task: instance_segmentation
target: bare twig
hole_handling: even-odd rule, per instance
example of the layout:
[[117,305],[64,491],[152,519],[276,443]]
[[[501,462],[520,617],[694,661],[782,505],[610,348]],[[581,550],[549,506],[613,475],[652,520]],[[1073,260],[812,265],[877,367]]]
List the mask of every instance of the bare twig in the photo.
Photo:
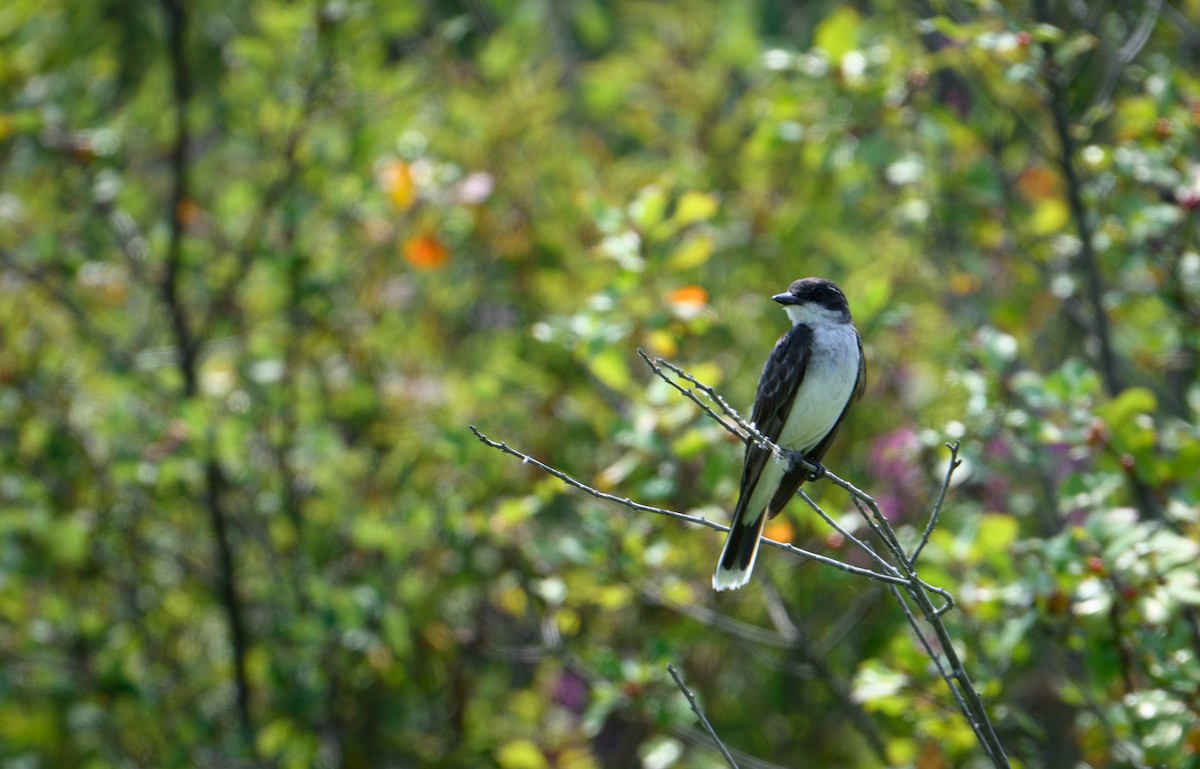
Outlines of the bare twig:
[[738,765],[709,722],[691,691],[689,690],[672,664],[668,662],[667,670],[681,691],[687,699],[691,708],[701,722],[706,731],[717,746],[722,755],[732,769],[738,769]]
[[890,525],[872,499],[864,500],[856,496],[850,498],[864,521],[877,535],[901,566],[911,570],[911,566]]
[[[887,587],[902,610],[909,624],[922,647],[937,669],[940,675],[947,684],[962,713],[969,714],[971,710],[951,675],[946,669],[941,658],[921,629],[919,622],[900,591],[892,585]],[[974,718],[968,715],[967,719],[978,740],[991,757],[991,751]]]
[[947,471],[944,476],[942,485],[928,521],[920,540],[908,558],[909,562],[915,565],[922,551],[927,544],[938,522],[951,481],[953,473],[962,463],[958,458],[959,442],[955,442],[946,444],[951,453]]
[[[699,381],[689,374],[661,357],[651,360],[642,349],[638,348],[637,353],[660,378],[694,402],[708,415],[723,426],[726,430],[744,440],[748,434],[756,433],[752,426],[745,422],[735,410],[712,388]],[[731,426],[689,389],[681,386],[663,372],[662,367],[667,368],[705,393],[724,413],[735,421],[737,428]]]
[[824,521],[840,535],[864,551],[887,572],[899,576],[900,572],[889,562],[875,551],[870,545],[860,539],[826,513],[806,492],[801,489],[797,493]]
[[[722,532],[728,532],[729,528],[701,516],[687,514],[634,502],[628,497],[624,498],[602,492],[560,471],[510,447],[505,443],[492,440],[472,425],[468,428],[484,444],[522,460],[522,464],[529,464],[597,498],[618,504],[638,511],[652,513],[703,526]],[[871,579],[898,585],[908,585],[907,580],[894,576],[847,564],[828,557],[764,537],[762,543],[785,551],[802,558],[813,560],[832,567]]]
[[[605,678],[578,656],[559,651],[554,653],[561,658],[565,667],[587,682],[590,686],[607,690],[615,701],[624,705],[630,703],[630,698],[623,689]],[[708,735],[690,726],[673,724],[668,727],[673,735],[695,746],[707,746],[710,739]],[[748,769],[785,769],[782,766],[756,758],[736,749],[730,749],[731,755],[736,755],[741,767]]]
[[[1093,108],[1100,106],[1110,99],[1125,69],[1137,56],[1148,42],[1152,31],[1156,25],[1163,5],[1162,0],[1148,0],[1146,8],[1137,26],[1122,45],[1114,52],[1112,61],[1096,96],[1092,101]],[[1088,27],[1094,27],[1093,23]]]

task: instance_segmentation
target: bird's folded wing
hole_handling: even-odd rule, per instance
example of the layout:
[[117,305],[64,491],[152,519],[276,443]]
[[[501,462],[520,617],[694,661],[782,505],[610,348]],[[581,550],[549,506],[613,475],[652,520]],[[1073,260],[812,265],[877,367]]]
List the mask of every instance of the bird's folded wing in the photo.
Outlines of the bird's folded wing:
[[[779,339],[767,361],[760,379],[751,419],[756,428],[764,437],[773,442],[778,440],[790,413],[799,385],[803,379],[809,363],[812,345],[812,331],[805,325],[796,325]],[[771,454],[752,440],[747,444],[739,501],[745,504],[761,478],[763,469],[771,459]]]

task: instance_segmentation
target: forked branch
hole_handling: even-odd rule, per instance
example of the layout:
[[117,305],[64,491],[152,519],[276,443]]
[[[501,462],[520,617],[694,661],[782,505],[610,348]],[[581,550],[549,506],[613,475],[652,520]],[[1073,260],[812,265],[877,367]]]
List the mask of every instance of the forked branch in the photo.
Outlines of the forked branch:
[[[942,677],[995,769],[1009,769],[1010,765],[980,697],[955,650],[942,616],[955,605],[948,591],[925,582],[917,575],[917,562],[938,523],[954,471],[961,465],[958,443],[947,444],[951,456],[936,500],[918,542],[908,554],[873,497],[826,469],[807,462],[803,456],[775,445],[742,417],[714,389],[663,358],[651,358],[639,348],[638,353],[653,372],[745,444],[752,441],[778,458],[828,481],[847,492],[870,532],[884,546],[880,550],[840,525],[803,491],[798,494],[836,531],[868,555],[878,569],[858,567],[787,544],[764,538],[764,543],[803,558],[886,584],[902,609],[921,646]],[[657,514],[728,532],[728,528],[703,517],[637,503],[633,500],[602,492],[553,467],[490,438],[473,426],[469,428],[482,443],[534,466],[595,497],[639,511]],[[736,766],[708,723],[704,724],[732,766]],[[932,632],[932,639],[916,617],[919,612]],[[934,594],[941,599],[941,606],[934,605]],[[677,683],[687,695],[687,690],[676,676]],[[702,719],[694,701],[688,698]]]

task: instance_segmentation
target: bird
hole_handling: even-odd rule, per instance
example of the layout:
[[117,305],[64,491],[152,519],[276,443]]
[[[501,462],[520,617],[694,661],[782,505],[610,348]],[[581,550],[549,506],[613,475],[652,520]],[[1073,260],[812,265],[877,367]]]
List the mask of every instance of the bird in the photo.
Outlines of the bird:
[[[793,281],[787,291],[771,298],[783,306],[793,325],[777,342],[762,369],[750,422],[761,435],[780,448],[799,453],[812,465],[818,465],[831,445],[854,400],[860,399],[866,384],[865,360],[860,336],[853,324],[847,299],[837,284],[824,278],[810,277]],[[747,443],[738,501],[733,512],[729,532],[712,580],[713,589],[720,591],[740,588],[749,581],[754,567],[765,522],[780,512],[805,480],[811,479],[806,470],[772,454],[751,438]]]

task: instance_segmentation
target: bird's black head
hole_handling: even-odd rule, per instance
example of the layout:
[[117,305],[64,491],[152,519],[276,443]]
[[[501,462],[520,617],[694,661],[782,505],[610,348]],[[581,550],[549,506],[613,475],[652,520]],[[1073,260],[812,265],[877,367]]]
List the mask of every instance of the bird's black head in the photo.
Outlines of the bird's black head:
[[814,305],[823,308],[831,313],[844,315],[846,320],[850,320],[850,310],[845,296],[839,287],[831,281],[816,276],[797,280],[790,285],[788,291],[774,296],[773,300],[785,306]]

